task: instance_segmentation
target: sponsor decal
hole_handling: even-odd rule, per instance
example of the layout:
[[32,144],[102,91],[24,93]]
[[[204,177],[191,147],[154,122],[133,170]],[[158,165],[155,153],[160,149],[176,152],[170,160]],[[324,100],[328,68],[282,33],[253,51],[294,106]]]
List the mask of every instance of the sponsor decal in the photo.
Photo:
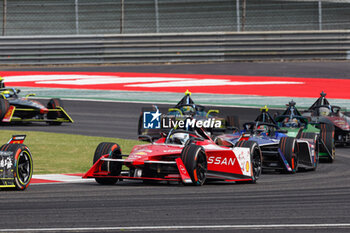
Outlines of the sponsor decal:
[[249,140],[249,139],[251,135],[248,133],[244,133],[238,141],[245,141]]
[[249,172],[250,166],[249,167],[249,163],[250,162],[246,161],[246,172]]
[[174,153],[181,152],[182,151],[182,147],[181,149],[177,149],[165,150],[162,152],[167,153]]
[[180,169],[183,174],[187,174],[186,169],[185,170],[184,166],[180,165],[179,167]]
[[176,120],[163,118],[162,123],[163,128],[210,128],[221,128],[222,124],[223,123],[219,120],[214,119],[216,118],[200,119],[190,119],[188,118],[184,120]]
[[236,159],[236,158],[219,157],[211,156],[209,157],[208,158],[207,163],[210,164],[219,165],[234,166]]
[[10,122],[15,109],[15,108],[14,106],[10,106],[10,107],[6,113],[2,120],[4,122]]
[[129,160],[133,160],[142,158],[142,156],[133,154],[129,155],[127,159]]
[[135,153],[135,155],[147,155],[147,153],[142,151],[140,152]]
[[13,163],[11,157],[3,157],[0,161],[0,168],[4,168],[9,169],[13,166]]
[[14,153],[13,152],[7,151],[0,151],[0,156],[10,156]]
[[162,129],[180,128],[184,129],[195,128],[221,128],[222,126],[222,121],[218,120],[214,118],[198,119],[193,118],[191,115],[186,115],[182,116],[182,119],[170,118],[166,115],[159,112],[159,108],[155,111],[151,112],[144,112],[143,115],[143,125],[145,129],[157,129],[164,128]]
[[244,151],[240,150],[242,151],[240,151],[238,157],[239,155],[239,160],[241,160],[245,159],[245,155]]
[[25,136],[15,136],[14,135],[13,140],[24,140],[25,138]]
[[157,108],[157,111],[155,112],[144,112],[143,115],[144,122],[143,123],[145,129],[159,129],[161,128],[160,119],[161,114]]

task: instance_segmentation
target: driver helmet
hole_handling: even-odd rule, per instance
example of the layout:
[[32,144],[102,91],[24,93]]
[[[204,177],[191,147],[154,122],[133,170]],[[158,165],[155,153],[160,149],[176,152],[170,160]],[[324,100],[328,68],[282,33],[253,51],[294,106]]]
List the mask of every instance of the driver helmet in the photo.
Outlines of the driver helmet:
[[5,98],[9,98],[11,96],[9,91],[7,90],[5,91],[3,91],[2,94]]
[[181,112],[182,111],[184,115],[195,115],[195,109],[191,106],[184,106],[181,108]]
[[286,118],[284,121],[284,126],[287,127],[299,127],[300,123],[299,125],[299,120],[296,118],[290,118],[292,119]]
[[291,123],[292,127],[298,127],[299,126],[299,122],[297,118],[293,118]]
[[331,113],[330,112],[329,108],[325,107],[320,107],[319,110],[319,115],[322,116],[327,116]]
[[176,144],[184,145],[187,141],[189,138],[189,134],[187,133],[174,133],[174,134],[170,136],[170,142]]
[[269,134],[269,127],[266,125],[262,125],[258,126],[258,129],[261,130],[260,134],[264,134],[268,136]]
[[269,128],[265,125],[262,125],[258,126],[258,129],[265,131],[269,130],[267,129]]

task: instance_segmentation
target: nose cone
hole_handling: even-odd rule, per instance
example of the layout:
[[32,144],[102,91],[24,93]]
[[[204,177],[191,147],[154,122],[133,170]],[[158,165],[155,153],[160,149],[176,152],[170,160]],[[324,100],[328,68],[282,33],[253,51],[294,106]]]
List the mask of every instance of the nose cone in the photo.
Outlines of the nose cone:
[[45,108],[41,108],[40,111],[41,114],[45,114],[49,112],[47,108],[43,107]]

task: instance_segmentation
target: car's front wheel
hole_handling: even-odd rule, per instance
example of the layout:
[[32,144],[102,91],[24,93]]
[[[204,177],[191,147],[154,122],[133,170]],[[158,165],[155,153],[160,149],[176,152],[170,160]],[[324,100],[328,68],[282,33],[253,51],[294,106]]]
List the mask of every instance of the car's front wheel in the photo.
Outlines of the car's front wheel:
[[183,161],[187,171],[188,172],[193,184],[197,186],[199,186],[203,185],[206,179],[207,173],[207,160],[205,152],[203,148],[203,147],[195,145],[196,144],[189,144],[183,148],[181,155],[181,157]]
[[291,137],[282,137],[279,144],[279,148],[287,161],[291,169],[290,173],[296,173],[298,169],[298,156],[295,150],[296,141],[295,138]]
[[238,181],[238,183],[256,183],[256,182],[259,178],[262,172],[262,153],[258,144],[256,141],[239,141],[236,145],[236,147],[240,147],[249,148],[250,150],[250,156],[251,164],[250,166],[252,170],[252,177],[251,175],[252,180],[248,182]]
[[[121,150],[119,145],[115,143],[103,142],[102,142],[96,148],[93,160],[93,164],[94,164],[103,156],[107,154],[109,154],[108,158],[115,159],[119,159],[122,157],[121,154]],[[101,166],[101,170],[104,171],[108,171],[110,176],[119,176],[121,172],[122,166],[122,164],[118,162],[114,162],[104,161],[102,165]],[[118,180],[118,178],[108,178],[98,177],[100,178],[95,178],[96,182],[100,184],[106,185],[110,185],[115,184]]]
[[4,145],[0,147],[0,151],[7,152],[12,152],[12,156],[14,157],[13,164],[13,170],[14,184],[17,190],[25,190],[29,185],[32,177],[33,171],[33,162],[31,153],[26,145],[22,144],[4,144]]
[[[58,111],[50,111],[50,110],[54,109],[58,109],[56,108],[59,107],[63,108],[63,104],[61,100],[59,99],[50,99],[50,100],[47,105],[48,110],[49,108],[49,112],[47,114],[47,119],[54,120],[59,118],[62,117],[62,113]],[[61,125],[62,123],[63,122],[51,121],[48,123],[51,125]]]

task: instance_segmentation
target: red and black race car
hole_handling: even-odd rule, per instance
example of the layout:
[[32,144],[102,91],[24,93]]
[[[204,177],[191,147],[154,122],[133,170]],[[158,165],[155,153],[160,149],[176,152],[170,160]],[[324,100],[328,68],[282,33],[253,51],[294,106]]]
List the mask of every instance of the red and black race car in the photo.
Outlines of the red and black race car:
[[32,122],[45,122],[51,125],[60,125],[63,123],[73,123],[73,120],[71,118],[63,108],[63,105],[60,99],[51,99],[47,104],[47,106],[45,106],[41,103],[37,101],[29,99],[30,96],[34,96],[36,94],[30,94],[25,97],[21,97],[18,95],[20,91],[19,89],[11,88],[0,88],[0,123],[10,123],[19,122],[23,123]]
[[308,110],[305,111],[302,115],[310,120],[311,123],[317,125],[320,129],[327,127],[325,133],[330,134],[330,137],[334,138],[334,143],[337,145],[346,146],[350,146],[350,117],[345,114],[339,106],[331,105],[325,97],[326,93],[322,92],[321,95]]
[[163,134],[161,138],[154,142],[150,136],[146,135],[141,136],[143,140],[148,137],[151,144],[137,145],[134,147],[129,155],[123,155],[118,144],[104,142],[99,144],[95,152],[93,160],[93,166],[84,174],[83,178],[94,178],[99,184],[115,184],[118,180],[129,179],[139,179],[145,182],[156,181],[173,181],[182,182],[185,184],[202,185],[206,182],[213,181],[230,181],[250,183],[255,183],[261,173],[261,169],[262,161],[261,152],[257,143],[253,141],[248,141],[243,143],[238,147],[230,148],[223,146],[216,145],[213,141],[201,127],[191,131],[180,129],[172,129],[168,134]]
[[0,147],[0,189],[5,188],[15,188],[19,190],[23,190],[27,188],[31,180],[33,172],[33,162],[30,150],[27,146],[23,144],[25,139],[26,135],[14,135],[8,142]]

